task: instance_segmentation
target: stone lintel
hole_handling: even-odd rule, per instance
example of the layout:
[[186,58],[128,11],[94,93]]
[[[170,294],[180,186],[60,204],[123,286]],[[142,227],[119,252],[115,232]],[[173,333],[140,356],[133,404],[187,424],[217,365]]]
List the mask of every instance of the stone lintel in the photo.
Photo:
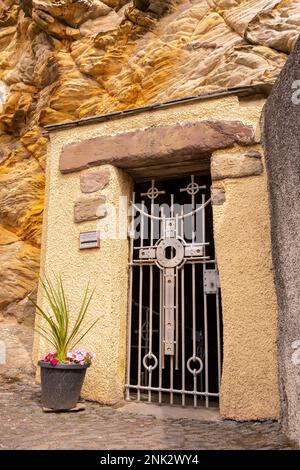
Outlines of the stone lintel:
[[111,164],[126,169],[158,164],[182,162],[185,158],[191,159],[216,150],[230,147],[235,144],[242,145],[252,145],[256,143],[255,132],[254,128],[239,121],[203,121],[184,124],[179,124],[172,126],[161,126],[133,131],[109,136],[101,136],[69,144],[64,147],[61,154],[59,168],[62,173],[68,173],[84,169],[94,165]]

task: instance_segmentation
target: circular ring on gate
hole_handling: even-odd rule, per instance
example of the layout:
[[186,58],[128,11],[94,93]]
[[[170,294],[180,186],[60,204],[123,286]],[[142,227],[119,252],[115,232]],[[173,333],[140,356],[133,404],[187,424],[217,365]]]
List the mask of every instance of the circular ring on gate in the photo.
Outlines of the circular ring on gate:
[[[142,360],[144,366],[149,372],[153,370],[157,367],[158,363],[158,361],[155,355],[151,352],[149,352],[144,356],[143,361]],[[152,358],[154,361],[154,365],[147,365],[146,362],[147,359],[151,360]]]
[[[201,373],[203,369],[203,362],[199,357],[195,356],[190,358],[189,358],[187,362],[187,368],[189,372],[195,376]],[[198,362],[200,366],[198,370],[195,368],[196,369],[191,369],[190,365],[191,363],[192,362]]]
[[200,190],[200,186],[196,183],[195,182],[191,182],[187,187],[186,190],[189,195],[196,195],[199,191]]
[[[173,268],[179,265],[183,261],[184,257],[184,248],[183,244],[179,239],[173,238],[165,238],[160,241],[157,246],[157,261],[159,265],[165,268]],[[166,254],[168,250],[174,250],[174,254],[172,257],[168,258]]]
[[161,192],[155,187],[150,187],[152,188],[149,188],[146,194],[149,199],[153,200],[155,199],[159,196]]

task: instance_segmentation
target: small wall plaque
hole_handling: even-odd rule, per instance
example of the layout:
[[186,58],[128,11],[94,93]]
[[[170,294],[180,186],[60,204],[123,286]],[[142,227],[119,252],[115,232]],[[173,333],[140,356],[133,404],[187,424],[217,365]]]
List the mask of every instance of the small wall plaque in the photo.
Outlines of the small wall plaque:
[[80,233],[80,250],[96,248],[100,248],[100,232],[98,231],[93,231],[89,232],[84,232]]

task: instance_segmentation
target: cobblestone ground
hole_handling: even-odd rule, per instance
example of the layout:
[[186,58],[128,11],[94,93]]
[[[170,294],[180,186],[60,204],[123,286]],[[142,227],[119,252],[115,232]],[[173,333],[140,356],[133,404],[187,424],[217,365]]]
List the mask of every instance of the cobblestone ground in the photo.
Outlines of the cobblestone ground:
[[281,433],[276,423],[253,423],[245,424],[228,421],[210,423],[187,419],[159,419],[152,416],[145,416],[121,413],[115,410],[92,403],[86,403],[86,411],[74,413],[43,413],[40,407],[39,398],[39,391],[37,386],[20,385],[0,394],[0,405],[1,409],[0,424],[0,449],[7,449],[118,449],[252,449],[289,449],[288,443]]
[[[136,414],[122,412],[94,403],[87,402],[85,411],[74,413],[43,413],[40,403],[40,394],[39,387],[33,383],[33,374],[27,371],[26,378],[20,374],[14,378],[6,373],[1,365],[3,371],[0,392],[0,449],[101,449],[105,450],[142,449],[148,450],[155,449],[195,449],[291,449],[289,443],[281,433],[278,424],[273,422],[255,423],[237,423],[232,421],[206,422],[190,419],[163,419],[152,416],[143,416]],[[19,356],[21,356],[22,344],[28,349],[30,341],[28,339],[29,330],[24,332],[18,325],[12,326],[0,325],[0,340],[3,333],[10,338],[12,344],[19,345]]]

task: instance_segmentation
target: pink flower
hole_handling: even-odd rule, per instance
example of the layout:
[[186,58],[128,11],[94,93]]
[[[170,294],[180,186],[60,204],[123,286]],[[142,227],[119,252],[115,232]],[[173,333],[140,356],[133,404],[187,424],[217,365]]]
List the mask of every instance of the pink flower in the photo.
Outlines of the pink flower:
[[42,360],[43,361],[50,364],[55,366],[56,365],[60,362],[71,364],[81,364],[79,365],[91,364],[93,358],[96,356],[95,353],[82,350],[75,350],[73,351],[68,351],[64,361],[59,361],[57,358],[57,353],[53,353],[51,352],[46,355]]
[[49,353],[41,360],[44,362],[50,363],[52,359],[56,359],[56,353]]

